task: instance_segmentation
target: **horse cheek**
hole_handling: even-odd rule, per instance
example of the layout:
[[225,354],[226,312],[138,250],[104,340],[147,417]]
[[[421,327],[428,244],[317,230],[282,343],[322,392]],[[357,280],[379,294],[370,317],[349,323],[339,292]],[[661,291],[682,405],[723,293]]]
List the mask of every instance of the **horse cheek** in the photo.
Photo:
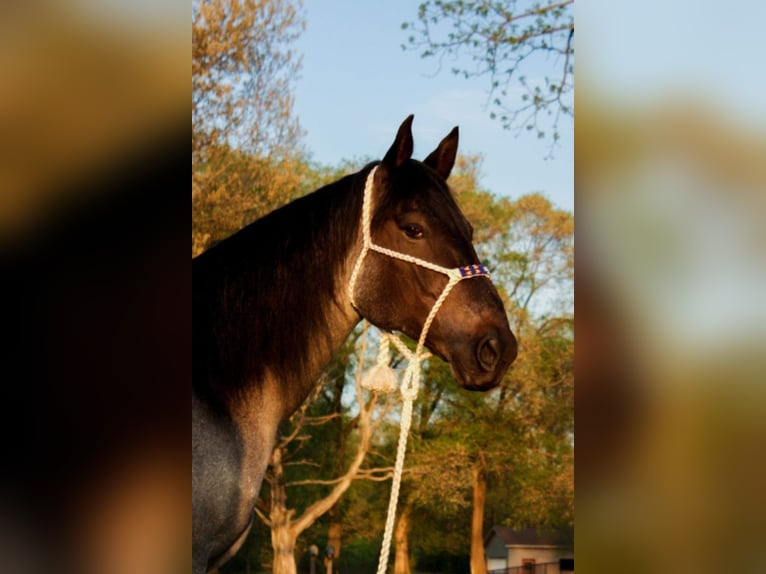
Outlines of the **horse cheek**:
[[382,266],[369,260],[368,266],[363,271],[357,284],[357,290],[355,297],[358,310],[365,319],[379,328],[390,331],[402,329],[403,316],[400,292],[400,288]]

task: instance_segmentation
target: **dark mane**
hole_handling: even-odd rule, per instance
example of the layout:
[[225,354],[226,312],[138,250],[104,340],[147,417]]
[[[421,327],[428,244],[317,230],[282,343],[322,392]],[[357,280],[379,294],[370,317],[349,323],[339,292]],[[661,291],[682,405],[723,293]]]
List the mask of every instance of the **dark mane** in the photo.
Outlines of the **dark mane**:
[[[194,388],[203,396],[230,394],[249,381],[261,379],[265,365],[280,378],[307,377],[306,353],[297,351],[330,343],[321,337],[327,330],[327,309],[337,303],[336,278],[358,233],[364,180],[372,166],[368,166],[358,174],[349,175],[275,211],[249,225],[193,260],[194,373],[208,373],[207,381],[194,380]],[[283,328],[286,324],[297,328]]]

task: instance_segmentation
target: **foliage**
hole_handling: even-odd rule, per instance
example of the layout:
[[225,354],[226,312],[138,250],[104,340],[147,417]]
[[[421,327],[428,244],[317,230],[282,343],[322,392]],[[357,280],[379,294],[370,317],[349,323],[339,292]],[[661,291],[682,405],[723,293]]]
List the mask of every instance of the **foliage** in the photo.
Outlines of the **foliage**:
[[292,85],[300,68],[300,60],[290,47],[305,26],[299,6],[287,0],[195,0],[192,5],[192,206],[193,212],[192,255],[198,254],[210,245],[240,228],[247,222],[271,210],[304,191],[300,182],[307,173],[306,164],[299,159],[301,130],[293,114]]
[[306,26],[297,7],[287,0],[198,0],[192,3],[192,99],[193,153],[203,154],[211,146],[227,144],[259,156],[279,156],[292,149],[299,134],[298,122],[292,118],[292,84],[300,67],[300,60],[289,47]]
[[[453,59],[452,73],[466,78],[488,77],[492,109],[490,116],[499,120],[507,129],[535,131],[538,138],[551,137],[554,142],[559,139],[558,125],[561,115],[573,117],[573,37],[574,31],[573,0],[540,2],[536,0],[428,0],[420,4],[416,22],[404,22],[401,27],[410,33],[406,47],[418,50],[423,58],[437,57],[441,67],[447,57]],[[550,74],[539,78],[536,67],[552,67]],[[459,57],[467,54],[472,64],[464,65]]]
[[[572,312],[573,300],[574,258],[574,218],[570,213],[554,208],[550,201],[537,192],[520,197],[509,205],[510,213],[505,230],[478,246],[479,253],[487,262],[495,282],[502,290],[506,298],[513,328],[523,334],[530,324],[530,314],[537,316],[541,321],[557,321],[556,316],[565,316]],[[533,328],[547,328],[541,324]]]
[[279,159],[262,158],[225,146],[209,151],[209,158],[196,166],[193,179],[192,208],[192,256],[197,255],[216,242],[227,237],[258,218],[313,189],[316,173],[308,163],[300,158],[290,157]]

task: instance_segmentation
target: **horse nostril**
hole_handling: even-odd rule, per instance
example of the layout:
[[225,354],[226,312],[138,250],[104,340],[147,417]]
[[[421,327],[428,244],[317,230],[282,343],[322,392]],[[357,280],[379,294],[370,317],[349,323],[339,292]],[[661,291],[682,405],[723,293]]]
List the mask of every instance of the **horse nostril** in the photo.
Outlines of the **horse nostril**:
[[477,348],[477,360],[481,368],[482,368],[486,371],[492,371],[496,366],[500,357],[500,345],[497,338],[490,336],[486,336],[479,344]]

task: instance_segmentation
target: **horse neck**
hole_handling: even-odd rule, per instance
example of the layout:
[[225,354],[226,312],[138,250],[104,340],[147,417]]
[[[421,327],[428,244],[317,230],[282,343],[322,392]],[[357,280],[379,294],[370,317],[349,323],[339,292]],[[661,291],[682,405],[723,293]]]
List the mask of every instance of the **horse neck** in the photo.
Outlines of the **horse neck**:
[[341,345],[360,318],[350,303],[347,290],[351,268],[361,245],[359,222],[361,209],[361,188],[357,179],[351,176],[304,197],[252,224],[219,246],[229,261],[236,259],[235,270],[223,290],[224,309],[235,348],[226,350],[233,363],[226,391],[231,409],[252,412],[252,402],[280,405],[279,419],[290,415],[309,394],[321,372]]

